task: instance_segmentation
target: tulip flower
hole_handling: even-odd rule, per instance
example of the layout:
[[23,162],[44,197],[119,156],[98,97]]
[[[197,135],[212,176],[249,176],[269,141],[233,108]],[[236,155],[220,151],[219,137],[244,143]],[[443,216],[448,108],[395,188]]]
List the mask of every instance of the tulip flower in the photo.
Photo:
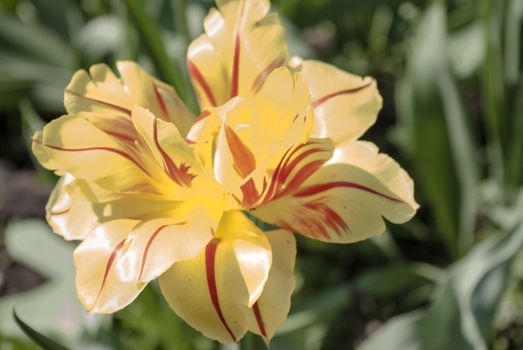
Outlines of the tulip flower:
[[[188,55],[188,67],[203,112],[196,119],[170,87],[153,78],[133,62],[118,62],[119,78],[105,65],[94,65],[90,70],[77,72],[65,91],[66,115],[54,120],[34,136],[33,151],[40,163],[62,177],[52,194],[47,207],[47,219],[54,231],[69,240],[83,240],[74,253],[78,298],[90,313],[112,313],[130,304],[149,282],[158,279],[162,292],[172,309],[187,322],[208,337],[224,343],[237,342],[248,330],[269,341],[286,319],[294,286],[295,234],[331,243],[349,243],[369,238],[385,231],[384,218],[395,223],[407,222],[417,210],[411,178],[389,157],[380,153],[374,144],[357,140],[376,119],[382,102],[373,79],[357,77],[322,63],[288,58],[281,25],[274,15],[267,15],[270,3],[261,0],[231,1],[217,0],[219,10],[212,10],[205,22],[206,32],[191,44]],[[273,226],[273,230],[263,231],[252,217]]]

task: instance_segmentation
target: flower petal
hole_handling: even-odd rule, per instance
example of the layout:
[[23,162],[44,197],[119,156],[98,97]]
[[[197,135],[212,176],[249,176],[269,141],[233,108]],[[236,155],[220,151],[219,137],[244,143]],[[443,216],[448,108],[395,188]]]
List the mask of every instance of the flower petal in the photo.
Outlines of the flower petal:
[[68,240],[82,240],[86,238],[99,221],[90,202],[82,191],[78,181],[71,174],[66,174],[57,183],[50,197],[46,207],[46,218],[53,231]]
[[361,143],[349,143],[337,150],[338,154],[327,164],[314,173],[296,190],[259,208],[253,213],[263,220],[302,235],[328,242],[347,243],[362,240],[381,233],[385,230],[384,218],[394,223],[402,223],[408,221],[415,213],[418,206],[413,199],[413,184],[407,174],[390,158],[377,152],[377,148]]
[[252,307],[250,312],[247,317],[248,329],[252,332],[264,337],[267,341],[271,339],[286,319],[290,309],[291,303],[291,296],[295,287],[295,281],[294,270],[296,254],[296,242],[293,234],[287,231],[281,230],[267,232],[266,234],[271,246],[273,258],[271,267],[268,279],[264,286],[263,293]]
[[259,89],[270,72],[285,63],[287,58],[287,48],[284,36],[284,30],[276,15],[268,15],[270,4],[269,0],[217,0],[218,10],[212,8],[205,20],[205,33],[191,43],[188,52],[188,69],[200,102],[201,109],[222,105],[231,98],[237,96],[246,96]]
[[69,173],[78,179],[91,181],[95,181],[98,185],[113,192],[128,191],[139,188],[141,192],[147,191],[154,192],[149,183],[149,175],[143,164],[138,157],[122,146],[111,137],[96,127],[83,117],[74,115],[66,115],[54,120],[45,126],[43,132],[37,132],[33,140],[33,151],[40,163],[50,170],[54,170],[57,174],[62,175]]
[[269,275],[272,258],[271,247],[265,235],[239,211],[231,211],[224,214],[214,237],[195,259],[176,263],[160,277],[160,285],[164,295],[175,312],[187,322],[206,336],[224,343],[237,342],[247,330],[246,314],[251,312],[249,306],[253,305],[260,296]]
[[356,140],[375,122],[382,105],[382,99],[378,91],[375,80],[368,77],[362,78],[343,71],[331,65],[316,61],[305,60],[301,66],[301,72],[310,92],[313,103],[315,115],[315,125],[311,136],[320,138],[329,137],[337,144],[346,140]]
[[245,306],[237,301],[246,297],[247,291],[245,286],[234,255],[224,253],[224,249],[231,250],[222,247],[219,239],[213,239],[197,257],[191,260],[176,263],[159,278],[161,290],[173,310],[190,325],[201,332],[206,336],[225,344],[238,341],[246,332],[245,315]]
[[192,151],[173,124],[165,122],[157,118],[149,111],[139,106],[135,106],[132,111],[132,119],[134,127],[150,153],[152,154],[157,164],[170,179],[180,186],[185,187],[191,187],[192,180],[197,176],[195,172],[199,171],[196,159]]
[[190,214],[178,213],[179,218],[165,218],[146,221],[139,224],[129,235],[130,245],[122,259],[122,263],[131,272],[129,278],[134,281],[146,283],[158,277],[176,262],[195,258],[212,238],[212,233],[216,228],[217,224],[202,208],[189,208]]
[[[238,98],[233,99],[217,111],[221,115],[222,125],[219,131],[214,159],[214,170],[216,179],[223,185],[226,190],[231,192],[245,184],[252,187],[256,186],[258,193],[263,184],[267,169],[274,169],[286,151],[294,145],[303,143],[307,140],[313,125],[313,116],[307,89],[301,80],[299,74],[290,72],[287,68],[282,67],[275,70],[271,73],[258,93],[248,99]],[[253,178],[254,184],[248,185],[248,177]]]
[[117,78],[108,66],[104,64],[92,65],[88,72],[84,70],[77,71],[65,91],[65,103],[66,109],[69,114],[84,112],[95,112],[99,114],[107,113],[120,118],[130,117],[133,106],[138,105],[150,109],[158,118],[174,123],[183,135],[187,133],[194,119],[193,115],[180,99],[173,88],[153,78],[135,62],[127,61],[118,61],[117,66],[122,79]]
[[121,309],[134,300],[144,286],[130,281],[125,276],[129,273],[122,266],[120,261],[129,244],[127,237],[137,222],[133,220],[116,220],[97,227],[75,250],[74,259],[77,271],[76,278],[77,294],[80,301],[89,312],[100,313],[111,313]]
[[270,244],[263,232],[254,224],[240,211],[235,210],[224,213],[220,221],[215,237],[221,240],[223,252],[230,250],[230,253],[236,257],[243,280],[247,288],[248,296],[245,300],[237,300],[251,307],[261,294],[265,283],[267,280],[271,264],[272,256]]

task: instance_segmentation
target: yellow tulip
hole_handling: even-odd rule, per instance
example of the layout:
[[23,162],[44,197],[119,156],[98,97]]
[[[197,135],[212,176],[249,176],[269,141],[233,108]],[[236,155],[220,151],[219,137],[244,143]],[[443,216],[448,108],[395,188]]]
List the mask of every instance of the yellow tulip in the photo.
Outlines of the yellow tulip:
[[[147,283],[158,278],[163,295],[177,314],[208,337],[224,343],[237,342],[248,330],[270,340],[287,317],[294,284],[295,234],[333,243],[347,243],[369,238],[385,230],[384,218],[397,224],[409,220],[416,212],[412,181],[399,165],[370,143],[357,140],[375,120],[382,103],[374,79],[357,77],[325,64],[313,61],[288,60],[282,27],[274,15],[267,15],[270,2],[262,0],[217,0],[219,10],[212,10],[205,22],[206,33],[191,44],[188,55],[188,66],[203,112],[196,120],[172,88],[156,80],[133,62],[118,62],[119,78],[105,65],[94,65],[90,70],[77,72],[65,91],[66,115],[54,120],[34,136],[33,151],[41,164],[61,176],[47,206],[47,219],[54,231],[69,240],[83,240],[74,253],[78,298],[89,312],[112,313],[131,303]],[[264,232],[246,216],[245,212],[280,229]]]

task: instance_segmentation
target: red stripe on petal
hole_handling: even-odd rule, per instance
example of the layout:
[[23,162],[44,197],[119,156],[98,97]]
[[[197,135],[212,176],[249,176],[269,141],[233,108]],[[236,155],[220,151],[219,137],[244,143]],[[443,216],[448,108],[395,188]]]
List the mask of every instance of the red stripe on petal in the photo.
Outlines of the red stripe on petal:
[[256,78],[252,86],[252,92],[256,94],[256,93],[260,91],[268,75],[275,69],[281,66],[285,63],[286,59],[285,57],[278,57],[269,64]]
[[96,151],[105,151],[117,154],[125,158],[130,161],[138,167],[145,173],[149,175],[149,174],[138,161],[124,151],[109,147],[97,147],[75,148],[69,148],[54,146],[42,143],[38,141],[33,139],[33,141],[40,144],[45,147],[60,151],[69,152],[73,152]]
[[234,342],[238,341],[237,340],[226,321],[221,308],[219,301],[217,287],[216,283],[215,266],[216,253],[220,242],[220,238],[216,238],[211,240],[208,244],[205,249],[205,256],[206,274],[209,293],[211,300],[220,321],[230,335]]
[[69,209],[64,209],[66,210],[58,211],[50,211],[48,214],[51,216],[57,216],[66,214],[71,210]]
[[[311,148],[301,153],[288,164],[283,171],[280,176],[282,179],[286,179],[292,172],[294,170],[295,170],[299,163],[309,156],[320,152],[325,151],[325,150],[318,148]],[[328,160],[323,160],[324,163]]]
[[161,226],[155,230],[149,239],[144,250],[138,280],[142,280],[141,279],[146,262],[149,250],[153,242],[162,230],[163,230],[168,227],[182,225],[186,224],[186,222],[180,222],[182,223],[168,224]]
[[130,116],[132,111],[124,107],[105,101],[86,96],[67,89],[66,88],[65,93],[67,93],[73,95],[79,98],[93,102],[119,111]]
[[239,82],[239,73],[240,55],[241,45],[240,38],[239,34],[237,34],[235,42],[235,46],[233,60],[233,67],[231,81],[231,98],[236,97],[238,94]]
[[278,194],[278,198],[286,194],[291,193],[296,190],[311,176],[322,167],[326,160],[320,159],[321,160],[316,160],[308,163],[300,168],[295,177],[290,181],[282,192]]
[[313,185],[306,187],[302,189],[298,192],[293,195],[296,197],[304,197],[318,194],[319,193],[333,189],[340,188],[350,188],[359,190],[364,191],[389,200],[395,202],[400,203],[404,203],[403,201],[394,197],[381,193],[366,186],[357,183],[340,181],[338,182],[332,182]]
[[233,166],[235,170],[242,179],[248,176],[251,172],[255,170],[256,166],[256,161],[254,156],[247,146],[243,142],[230,126],[226,125],[224,129],[226,138],[230,149],[233,160]]
[[217,102],[213,93],[210,87],[202,74],[198,68],[192,61],[188,60],[187,62],[189,74],[193,77],[204,92],[205,93],[207,98],[211,104],[213,106],[217,106]]
[[162,112],[164,114],[165,120],[170,120],[168,110],[165,102],[155,82],[153,80],[153,89],[154,93],[159,105]]
[[258,191],[255,184],[253,179],[251,178],[245,183],[240,187],[242,191],[243,197],[242,206],[245,208],[250,208],[258,201],[259,197]]
[[313,102],[313,107],[315,108],[331,99],[341,95],[345,95],[355,93],[360,91],[366,88],[371,85],[374,81],[370,81],[370,82],[362,86],[350,89],[341,90],[324,96]]
[[133,143],[135,140],[136,139],[132,137],[119,132],[111,131],[104,130],[105,133],[111,136],[116,138],[121,141],[125,143]]
[[351,232],[347,224],[341,217],[338,213],[326,204],[320,201],[305,203],[305,207],[309,208],[322,215],[324,220],[324,223],[339,235],[346,232]]
[[261,334],[263,337],[267,338],[267,335],[264,322],[259,308],[258,302],[255,302],[252,308],[252,309],[254,313],[257,324]]
[[195,178],[195,175],[189,173],[190,166],[181,163],[180,167],[176,166],[172,159],[170,157],[164,150],[161,145],[158,138],[158,133],[157,120],[153,118],[153,133],[155,144],[158,150],[162,156],[166,170],[168,174],[178,185],[186,187],[190,187],[193,179]]
[[105,268],[102,282],[96,299],[94,304],[95,306],[105,285],[107,280],[108,275],[113,264],[119,251],[123,248],[124,244],[125,244],[126,238],[125,238],[117,244],[117,245],[113,250],[110,255]]
[[194,121],[194,125],[195,124],[199,122],[209,116],[211,112],[209,110],[205,110],[199,115],[198,115]]

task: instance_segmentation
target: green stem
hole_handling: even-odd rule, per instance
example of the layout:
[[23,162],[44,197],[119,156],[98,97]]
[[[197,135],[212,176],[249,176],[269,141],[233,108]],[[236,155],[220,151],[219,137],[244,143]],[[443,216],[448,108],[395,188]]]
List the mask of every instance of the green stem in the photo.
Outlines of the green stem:
[[174,87],[182,100],[186,101],[187,93],[183,77],[181,73],[179,65],[174,61],[170,59],[165,49],[160,31],[152,19],[147,14],[141,0],[124,0],[131,19],[136,27],[145,47],[149,54],[161,78]]
[[251,333],[247,333],[244,337],[239,344],[240,346],[240,350],[267,350],[267,347],[263,341],[260,337],[256,335]]
[[[187,47],[192,39],[190,35],[187,20],[187,10],[188,0],[171,0],[172,10],[173,10],[174,18],[175,29],[178,34],[183,38],[184,47]],[[199,114],[199,109],[195,94],[192,89],[187,89],[185,98],[185,102],[191,110],[197,114]],[[183,75],[186,87],[191,85],[191,83],[188,74],[187,75],[185,71]],[[186,65],[185,57],[179,61],[184,63],[183,64],[185,67]]]
[[187,21],[187,0],[172,0],[173,12],[174,12],[175,28],[176,32],[182,36],[186,45],[190,42],[191,38],[190,37]]

